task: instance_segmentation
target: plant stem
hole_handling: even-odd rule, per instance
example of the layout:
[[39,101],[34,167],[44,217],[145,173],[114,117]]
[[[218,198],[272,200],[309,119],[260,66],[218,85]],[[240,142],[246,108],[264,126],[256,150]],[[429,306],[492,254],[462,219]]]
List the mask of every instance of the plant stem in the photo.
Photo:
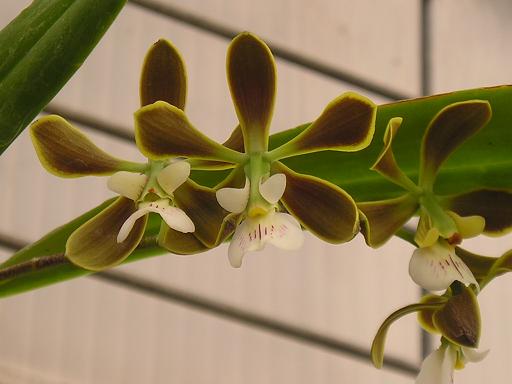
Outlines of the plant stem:
[[0,269],[0,282],[12,279],[20,276],[27,273],[32,272],[54,266],[70,263],[63,253],[53,255],[38,257],[32,259],[12,266],[6,268]]
[[[0,268],[0,283],[16,278],[17,278],[29,273],[43,270],[47,268],[62,265],[71,264],[71,263],[64,253],[59,253],[50,255],[38,257],[4,268]],[[151,247],[157,245],[158,237],[156,236],[149,236],[142,239],[136,249],[142,249]]]
[[417,245],[414,239],[415,235],[415,233],[414,232],[409,230],[404,227],[401,228],[395,233],[395,237],[396,236],[416,247],[417,247]]

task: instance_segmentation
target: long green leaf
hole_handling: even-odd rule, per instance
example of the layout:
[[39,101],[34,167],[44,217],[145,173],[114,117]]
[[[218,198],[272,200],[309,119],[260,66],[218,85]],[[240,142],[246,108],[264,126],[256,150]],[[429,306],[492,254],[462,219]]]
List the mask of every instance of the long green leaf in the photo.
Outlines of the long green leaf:
[[108,28],[127,0],[36,0],[0,32],[0,155],[57,93],[81,65]]

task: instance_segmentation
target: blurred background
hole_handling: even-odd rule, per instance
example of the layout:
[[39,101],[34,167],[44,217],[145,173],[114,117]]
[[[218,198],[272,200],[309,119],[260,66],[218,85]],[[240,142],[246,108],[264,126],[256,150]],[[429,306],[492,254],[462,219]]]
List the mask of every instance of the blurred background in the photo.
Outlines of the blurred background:
[[[347,245],[331,246],[309,236],[300,252],[283,252],[268,246],[264,251],[247,255],[240,271],[229,267],[226,246],[195,256],[163,256],[0,301],[0,383],[96,383],[229,383],[412,383],[425,353],[439,342],[422,336],[412,315],[395,324],[388,337],[387,354],[393,361],[380,372],[370,365],[367,355],[371,341],[382,320],[396,308],[417,301],[421,292],[406,274],[412,247],[395,238],[379,250],[368,249],[360,236]],[[510,52],[512,3],[507,0],[358,0],[259,0],[136,0],[126,6],[91,56],[46,110],[62,115],[87,132],[99,146],[123,158],[142,159],[132,142],[133,113],[138,107],[138,76],[146,49],[161,36],[171,40],[181,51],[188,67],[189,83],[187,113],[194,124],[215,139],[223,141],[237,124],[225,78],[225,54],[231,35],[246,29],[258,34],[273,48],[278,64],[278,96],[272,130],[276,132],[314,119],[330,100],[348,89],[361,92],[379,103],[466,88],[511,83],[512,56]],[[7,257],[19,246],[36,239],[111,196],[105,178],[59,179],[46,173],[38,163],[26,130],[0,159],[0,256]],[[512,309],[512,278],[499,278],[479,296],[483,320],[482,347],[492,349],[487,359],[477,365],[469,365],[456,376],[456,383],[509,382]],[[465,243],[470,250],[497,256],[512,247],[511,236],[499,239],[478,238]],[[6,0],[0,1],[0,28],[17,15],[30,1]]]

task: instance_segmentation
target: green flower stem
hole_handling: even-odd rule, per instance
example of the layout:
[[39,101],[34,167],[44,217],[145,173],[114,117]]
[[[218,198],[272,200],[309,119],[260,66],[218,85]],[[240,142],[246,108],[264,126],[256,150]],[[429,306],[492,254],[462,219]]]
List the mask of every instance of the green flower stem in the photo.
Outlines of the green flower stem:
[[276,161],[282,159],[293,156],[297,154],[293,144],[294,143],[290,144],[292,142],[288,142],[270,151],[265,154],[265,158],[270,162]]
[[146,163],[142,163],[132,162],[127,161],[122,163],[122,170],[135,173],[143,173],[147,170],[148,166]]
[[259,185],[262,177],[269,174],[270,170],[270,163],[264,159],[262,153],[254,153],[251,154],[247,165],[245,171],[249,178],[250,182],[250,189],[249,202],[247,208],[248,214],[260,212],[262,209],[266,211],[270,208],[270,204],[263,199],[259,191]]
[[226,147],[220,144],[219,147],[215,155],[216,159],[215,160],[227,162],[235,164],[242,164],[246,162],[248,157],[246,153],[241,153],[235,150]]
[[435,195],[431,193],[426,192],[420,199],[420,203],[422,207],[427,213],[432,221],[433,225],[437,228],[441,236],[445,238],[449,238],[458,231],[455,223],[451,217],[446,213],[439,203]]
[[63,253],[58,254],[39,257],[8,267],[0,269],[0,282],[17,278],[27,273],[37,271],[46,268],[59,265],[66,264],[70,263]]
[[414,239],[415,237],[415,232],[407,229],[404,227],[396,231],[395,236],[396,236],[409,243],[415,247],[417,247],[417,245]]

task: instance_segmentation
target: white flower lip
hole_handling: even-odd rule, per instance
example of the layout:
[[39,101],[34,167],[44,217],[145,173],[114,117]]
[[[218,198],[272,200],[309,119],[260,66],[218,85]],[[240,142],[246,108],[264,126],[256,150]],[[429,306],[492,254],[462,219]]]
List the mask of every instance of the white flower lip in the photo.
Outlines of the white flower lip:
[[248,218],[238,225],[229,246],[228,253],[229,260],[232,266],[236,268],[241,266],[243,257],[246,252],[260,250],[268,243],[282,249],[291,250],[297,249],[302,246],[304,238],[302,230],[299,223],[291,215],[272,211],[267,214],[253,218]]
[[409,273],[411,277],[417,284],[426,289],[432,291],[439,291],[447,289],[454,281],[459,281],[466,285],[474,284],[478,289],[478,284],[472,272],[467,266],[455,253],[455,248],[451,245],[438,242],[429,247],[419,248],[414,251],[409,264]]

